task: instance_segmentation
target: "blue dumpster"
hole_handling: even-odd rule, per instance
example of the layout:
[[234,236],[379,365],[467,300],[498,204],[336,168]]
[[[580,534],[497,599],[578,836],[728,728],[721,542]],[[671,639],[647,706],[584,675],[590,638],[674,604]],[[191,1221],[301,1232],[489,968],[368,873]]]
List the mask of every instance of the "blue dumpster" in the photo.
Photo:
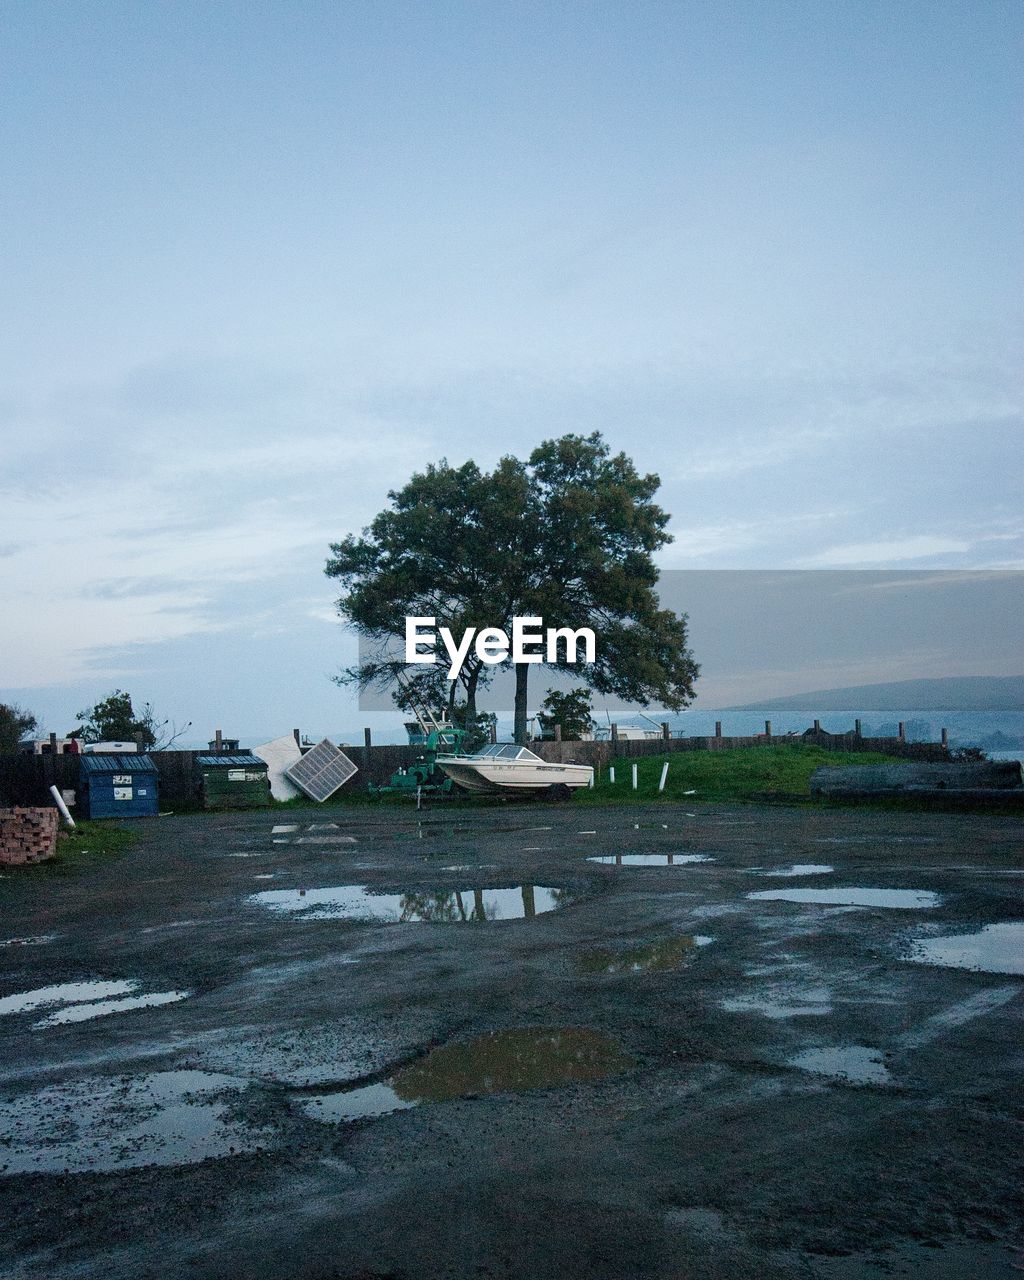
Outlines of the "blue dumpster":
[[158,771],[152,759],[146,754],[83,754],[79,759],[79,810],[84,818],[124,818],[158,816]]

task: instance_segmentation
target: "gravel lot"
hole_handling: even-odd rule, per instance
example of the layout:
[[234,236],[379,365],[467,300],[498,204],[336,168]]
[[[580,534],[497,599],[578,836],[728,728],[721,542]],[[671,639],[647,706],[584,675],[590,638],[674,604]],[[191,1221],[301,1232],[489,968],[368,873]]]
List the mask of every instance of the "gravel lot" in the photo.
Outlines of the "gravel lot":
[[[5,1206],[0,1265],[10,1277],[235,1277],[239,1278],[688,1277],[1019,1277],[1024,1269],[1020,1227],[1023,981],[1019,929],[983,932],[995,972],[924,961],[957,958],[944,939],[1023,921],[1022,822],[1010,817],[726,806],[601,808],[568,804],[427,811],[349,808],[163,818],[146,822],[130,852],[68,875],[8,873],[0,882],[0,1182]],[[856,888],[900,892],[844,902]]]

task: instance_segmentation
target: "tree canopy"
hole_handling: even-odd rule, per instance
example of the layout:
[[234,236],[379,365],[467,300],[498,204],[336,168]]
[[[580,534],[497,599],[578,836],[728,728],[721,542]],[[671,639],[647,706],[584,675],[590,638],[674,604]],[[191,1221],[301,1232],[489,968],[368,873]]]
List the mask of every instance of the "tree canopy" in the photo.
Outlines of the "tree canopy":
[[579,688],[570,691],[548,690],[538,716],[542,729],[549,730],[559,726],[563,740],[579,740],[583,735],[592,731],[594,726],[592,714],[592,696],[589,689]]
[[136,713],[130,693],[117,689],[92,707],[78,712],[75,717],[81,724],[69,736],[79,738],[86,743],[116,741],[134,741],[138,737],[143,749],[168,749],[189,726],[190,722],[180,730],[168,720],[160,721],[151,703],[145,703],[140,713]]
[[[388,686],[405,666],[386,647],[404,635],[405,616],[431,616],[458,636],[467,626],[511,628],[512,617],[542,617],[547,627],[593,628],[598,639],[595,663],[570,666],[563,658],[554,662],[597,691],[646,706],[653,702],[676,711],[690,702],[699,669],[687,645],[686,618],[658,608],[654,552],[670,541],[668,514],[652,500],[661,482],[655,474],[641,475],[625,453],[613,455],[598,432],[588,436],[569,435],[542,443],[525,462],[505,456],[489,474],[470,461],[456,468],[443,461],[413,476],[362,534],[332,545],[325,573],[342,584],[337,609],[366,639],[379,646],[378,655],[340,674],[339,681]],[[458,674],[470,712],[475,713],[477,691],[494,672],[471,650]],[[530,664],[516,664],[515,737],[525,741]]]
[[35,732],[38,727],[37,719],[32,713],[16,704],[0,704],[0,755],[16,754],[19,743],[26,735]]

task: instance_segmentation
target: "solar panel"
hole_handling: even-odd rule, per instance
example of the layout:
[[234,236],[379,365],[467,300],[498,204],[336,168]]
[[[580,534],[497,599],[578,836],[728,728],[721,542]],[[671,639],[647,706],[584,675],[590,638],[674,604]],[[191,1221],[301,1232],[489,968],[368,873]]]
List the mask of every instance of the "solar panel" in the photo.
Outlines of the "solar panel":
[[310,798],[321,803],[327,799],[359,770],[329,739],[324,739],[287,770],[285,775],[293,782]]

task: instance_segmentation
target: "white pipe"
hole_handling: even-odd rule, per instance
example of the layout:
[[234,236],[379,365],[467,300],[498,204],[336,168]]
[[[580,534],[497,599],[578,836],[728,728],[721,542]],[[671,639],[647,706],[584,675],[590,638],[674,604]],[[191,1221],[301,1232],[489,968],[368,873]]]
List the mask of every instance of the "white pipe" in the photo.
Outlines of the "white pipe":
[[614,784],[615,780],[615,768],[612,764],[609,767],[609,782]]
[[634,791],[637,790],[637,764],[634,762],[632,765],[632,788]]
[[669,762],[665,761],[663,766],[658,789],[659,793],[663,792],[667,777],[669,766]]
[[58,809],[68,826],[73,829],[77,826],[62,796],[55,785],[51,785],[49,789]]

